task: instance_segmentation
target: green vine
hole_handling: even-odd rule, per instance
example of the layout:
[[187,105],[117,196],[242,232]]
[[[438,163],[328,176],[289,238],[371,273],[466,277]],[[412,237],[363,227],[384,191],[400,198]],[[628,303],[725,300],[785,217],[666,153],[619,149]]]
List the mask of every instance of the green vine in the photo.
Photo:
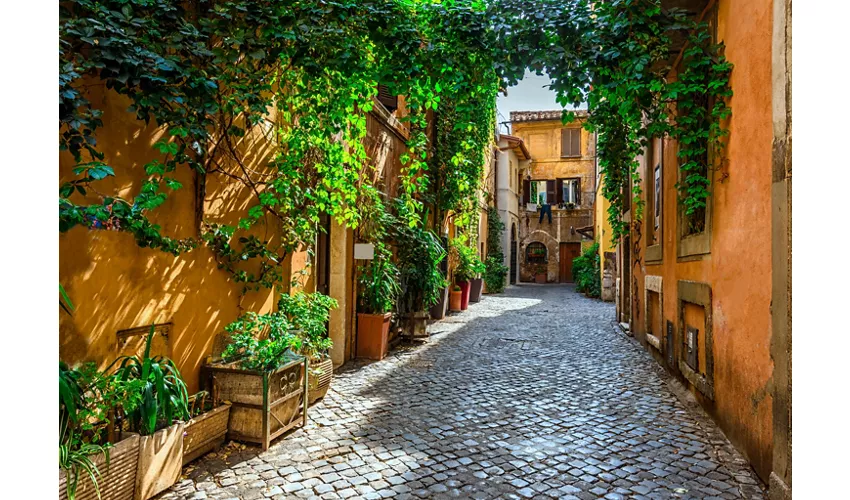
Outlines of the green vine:
[[[130,232],[140,246],[159,249],[177,255],[204,243],[216,254],[219,265],[247,290],[278,285],[284,276],[279,267],[293,251],[312,248],[323,213],[351,228],[373,225],[384,209],[374,165],[365,148],[367,114],[372,110],[378,83],[405,97],[410,134],[400,179],[398,220],[412,228],[426,224],[425,211],[435,208],[437,224],[452,216],[462,231],[471,235],[477,226],[478,198],[493,138],[496,92],[518,80],[527,68],[550,74],[561,105],[586,103],[590,113],[585,128],[598,133],[597,154],[604,177],[603,195],[612,202],[609,216],[616,240],[629,230],[621,215],[635,205],[632,221],[640,221],[643,208],[637,159],[650,138],[666,134],[678,140],[683,178],[679,186],[685,213],[696,216],[707,204],[710,164],[715,164],[727,129],[730,65],[722,55],[722,46],[712,43],[707,26],[687,19],[682,13],[662,11],[659,0],[621,0],[610,2],[583,0],[460,0],[409,2],[400,0],[265,2],[238,0],[173,2],[169,0],[76,0],[60,4],[60,149],[71,153],[77,165],[59,190],[60,232],[79,226]],[[158,127],[162,135],[151,151],[156,159],[145,165],[146,178],[136,195],[126,198],[99,191],[99,182],[129,168],[121,159],[107,158],[97,142],[104,114],[92,96],[98,86],[127,97],[134,117]],[[182,189],[176,170],[187,167],[196,181],[196,203],[203,205],[207,177],[252,193],[252,202],[234,225],[226,225],[200,212],[197,238],[178,239],[165,234],[150,216],[174,193]],[[689,35],[676,81],[667,81],[669,49],[677,32]],[[260,162],[247,154],[253,141],[269,142],[271,154]]]

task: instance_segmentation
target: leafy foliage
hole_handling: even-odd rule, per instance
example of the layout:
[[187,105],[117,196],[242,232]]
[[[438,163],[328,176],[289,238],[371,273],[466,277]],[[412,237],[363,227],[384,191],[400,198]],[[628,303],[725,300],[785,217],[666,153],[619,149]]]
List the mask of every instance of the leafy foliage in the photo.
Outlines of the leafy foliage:
[[450,248],[456,260],[457,264],[454,272],[454,276],[457,281],[468,281],[480,276],[486,269],[479,256],[476,249],[471,245],[467,236],[462,234],[454,239],[450,243]]
[[320,293],[309,293],[299,292],[291,295],[283,294],[278,302],[276,311],[264,314],[248,312],[224,328],[232,336],[222,356],[227,361],[238,361],[242,368],[259,371],[273,371],[297,355],[302,354],[314,359],[325,357],[332,346],[326,327],[331,309],[337,307],[337,302],[332,298]]
[[369,314],[383,314],[392,310],[401,291],[399,283],[400,275],[398,267],[391,261],[387,252],[378,250],[373,260],[359,269],[358,292],[359,305],[357,311]]
[[485,270],[483,275],[488,293],[500,293],[504,291],[506,278],[509,268],[504,265],[504,255],[502,247],[502,236],[505,229],[505,225],[500,218],[498,210],[494,207],[488,207],[488,224],[487,257],[485,263]]
[[127,413],[132,428],[142,435],[151,435],[160,429],[170,426],[175,419],[189,419],[188,404],[188,391],[179,371],[171,360],[160,356],[150,357],[150,350],[156,327],[152,326],[146,342],[145,350],[143,356],[123,356],[113,363],[118,365],[115,371],[115,377],[122,382],[137,381],[141,383],[141,399],[138,405]]
[[601,272],[599,252],[599,244],[595,243],[583,251],[581,255],[573,260],[573,274],[576,285],[576,290],[584,293],[591,297],[598,298],[601,294]]

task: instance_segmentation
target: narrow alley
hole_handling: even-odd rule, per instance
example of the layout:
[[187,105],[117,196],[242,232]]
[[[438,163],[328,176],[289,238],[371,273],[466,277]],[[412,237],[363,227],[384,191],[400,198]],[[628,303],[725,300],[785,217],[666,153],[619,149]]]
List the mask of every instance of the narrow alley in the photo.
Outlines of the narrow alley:
[[614,306],[576,293],[572,285],[527,285],[508,288],[502,296],[486,296],[467,311],[431,325],[427,344],[396,348],[383,363],[352,362],[336,375],[330,393],[311,410],[309,426],[275,443],[265,454],[257,448],[230,444],[217,454],[211,454],[183,470],[186,477],[158,498],[162,500],[201,498],[424,498],[762,498],[763,494],[747,463],[696,404],[683,403],[674,393],[662,370],[636,342],[619,331],[612,322]]

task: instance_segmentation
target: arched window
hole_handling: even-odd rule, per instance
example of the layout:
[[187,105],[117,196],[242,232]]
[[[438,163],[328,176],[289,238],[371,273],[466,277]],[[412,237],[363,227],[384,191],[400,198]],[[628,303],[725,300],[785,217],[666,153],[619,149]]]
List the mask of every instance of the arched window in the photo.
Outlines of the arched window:
[[526,261],[528,264],[545,263],[547,262],[547,251],[546,247],[543,243],[539,242],[531,242],[526,248]]

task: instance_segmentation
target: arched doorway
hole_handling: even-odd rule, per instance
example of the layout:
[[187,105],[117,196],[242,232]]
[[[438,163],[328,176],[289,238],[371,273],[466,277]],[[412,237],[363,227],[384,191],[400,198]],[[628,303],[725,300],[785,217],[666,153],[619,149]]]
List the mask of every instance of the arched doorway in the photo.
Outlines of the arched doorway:
[[517,251],[517,236],[516,223],[512,223],[511,227],[510,252],[510,284],[516,284],[518,272]]

